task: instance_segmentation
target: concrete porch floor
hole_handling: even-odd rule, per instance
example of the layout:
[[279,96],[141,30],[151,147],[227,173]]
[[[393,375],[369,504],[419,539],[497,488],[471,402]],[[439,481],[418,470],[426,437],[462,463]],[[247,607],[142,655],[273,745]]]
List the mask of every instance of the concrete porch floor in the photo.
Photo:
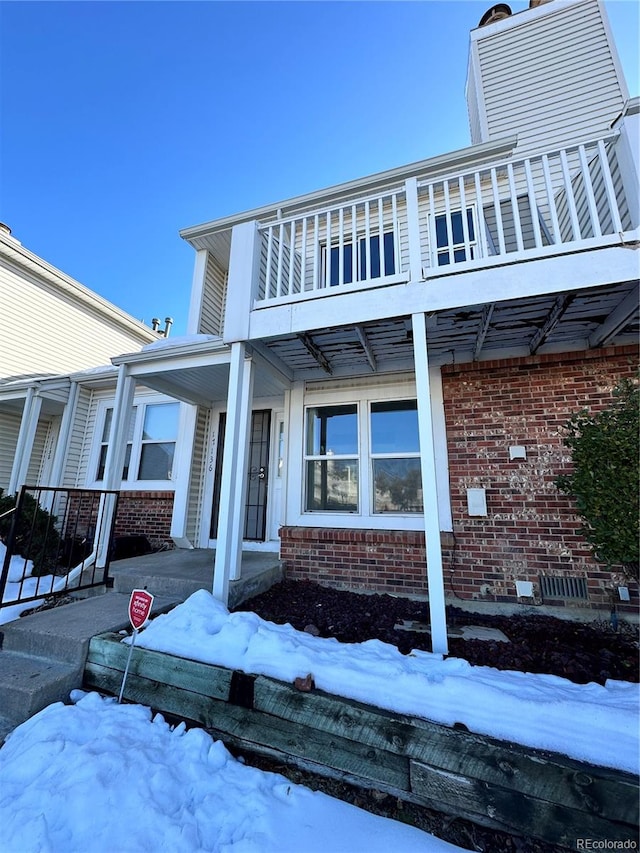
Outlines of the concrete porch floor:
[[[178,596],[183,600],[199,589],[212,590],[215,550],[205,549],[175,549],[116,561],[110,563],[109,574],[114,580],[114,587],[117,592],[128,594],[135,588],[145,588],[152,594]],[[283,578],[282,564],[276,552],[242,551],[241,579],[230,582],[229,604],[230,608],[264,591]]]

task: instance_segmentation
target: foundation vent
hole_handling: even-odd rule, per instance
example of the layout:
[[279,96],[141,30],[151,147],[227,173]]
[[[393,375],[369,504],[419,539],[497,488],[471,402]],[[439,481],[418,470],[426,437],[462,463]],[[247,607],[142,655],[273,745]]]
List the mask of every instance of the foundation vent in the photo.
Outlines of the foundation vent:
[[540,590],[543,601],[550,600],[588,600],[587,585],[586,579],[581,577],[565,577],[545,576],[543,575],[539,577]]

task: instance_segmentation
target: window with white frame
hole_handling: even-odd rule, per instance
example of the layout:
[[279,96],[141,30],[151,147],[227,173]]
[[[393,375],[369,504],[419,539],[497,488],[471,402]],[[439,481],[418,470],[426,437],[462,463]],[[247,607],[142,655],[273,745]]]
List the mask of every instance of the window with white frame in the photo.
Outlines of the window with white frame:
[[372,402],[370,408],[370,451],[372,478],[372,513],[423,513],[423,500],[418,427],[417,404],[415,400],[397,401]]
[[474,221],[473,209],[469,207],[466,211],[466,224],[461,210],[452,211],[448,213],[443,213],[435,216],[435,236],[437,265],[440,266],[472,260],[476,257],[476,231]]
[[364,236],[357,239],[357,249],[355,259],[353,249],[353,238],[341,244],[332,244],[329,253],[329,266],[327,270],[327,252],[326,245],[322,246],[322,266],[321,273],[323,285],[333,286],[394,275],[396,271],[395,246],[394,231],[385,231],[382,236],[382,251],[379,234],[370,235],[368,242]]
[[[157,484],[165,487],[173,478],[173,467],[178,428],[179,402],[151,402],[137,401],[131,412],[127,433],[127,446],[122,477],[123,485],[137,484],[149,488]],[[112,428],[113,407],[106,404],[102,410],[101,440],[94,468],[96,482],[104,481],[106,456]]]
[[[366,408],[364,403],[307,407],[305,421],[305,489],[304,506],[306,512],[346,512],[367,515],[390,514],[415,514],[423,512],[423,500],[418,430],[417,403],[413,400],[371,401]],[[363,481],[366,485],[366,495],[360,492]],[[367,412],[362,420],[360,412]]]
[[306,491],[306,508],[308,512],[358,512],[358,408],[355,403],[342,406],[319,406],[307,409],[305,467]]

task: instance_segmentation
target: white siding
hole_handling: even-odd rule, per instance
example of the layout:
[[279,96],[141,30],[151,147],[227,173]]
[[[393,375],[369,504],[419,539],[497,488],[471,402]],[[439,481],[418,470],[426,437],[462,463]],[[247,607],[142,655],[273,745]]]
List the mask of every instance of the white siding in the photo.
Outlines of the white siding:
[[86,455],[84,451],[85,445],[91,440],[91,436],[88,432],[88,423],[93,395],[92,391],[86,388],[80,387],[79,389],[75,416],[69,442],[62,485],[67,488],[75,488],[81,485],[79,474],[83,459]]
[[48,418],[44,419],[41,418],[38,423],[35,434],[32,452],[30,457],[26,480],[26,484],[31,485],[45,485],[42,479],[42,475],[50,459],[49,457],[53,450],[51,440],[53,437],[53,427],[52,420]]
[[0,489],[5,491],[8,487],[20,428],[21,418],[21,413],[12,413],[6,412],[0,412]]
[[[587,0],[575,5],[550,4],[544,7],[546,14],[532,19],[531,14],[522,13],[524,23],[517,25],[519,14],[512,17],[509,26],[487,36],[482,36],[482,29],[475,31],[482,90],[473,92],[474,78],[470,76],[470,112],[473,105],[472,94],[477,94],[486,119],[487,135],[482,141],[518,133],[518,154],[547,150],[606,134],[612,122],[622,109],[624,101],[623,86],[618,78],[616,62],[597,0]],[[477,116],[472,119],[478,127]]]
[[[205,443],[209,430],[210,410],[199,407],[198,412],[193,451],[191,474],[187,512],[187,538],[194,543],[200,541],[200,529],[203,510],[203,503],[204,483],[208,468],[206,464]],[[213,479],[213,470],[208,474]]]
[[227,292],[227,273],[218,263],[210,253],[207,262],[202,303],[198,331],[199,333],[221,335],[223,330],[225,305]]
[[109,322],[106,316],[101,316],[79,300],[75,300],[51,284],[18,267],[3,257],[0,261],[0,303],[2,307],[2,347],[0,351],[0,378],[31,375],[35,373],[50,374],[65,373],[108,363],[111,356],[128,351],[137,351],[146,341]]

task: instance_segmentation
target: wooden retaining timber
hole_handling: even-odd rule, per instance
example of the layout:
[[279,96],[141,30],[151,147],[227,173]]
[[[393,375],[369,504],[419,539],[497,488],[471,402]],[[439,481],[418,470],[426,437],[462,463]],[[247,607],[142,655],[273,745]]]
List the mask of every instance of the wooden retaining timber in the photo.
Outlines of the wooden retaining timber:
[[[268,677],[250,675],[134,647],[124,698],[202,725],[227,744],[270,756],[315,772],[391,793],[403,799],[514,834],[530,836],[577,850],[577,839],[636,843],[639,829],[638,782],[631,774],[585,764],[554,753],[548,753],[383,710],[319,691],[303,692],[290,685]],[[85,687],[118,695],[129,648],[116,633],[92,638],[84,678]]]

